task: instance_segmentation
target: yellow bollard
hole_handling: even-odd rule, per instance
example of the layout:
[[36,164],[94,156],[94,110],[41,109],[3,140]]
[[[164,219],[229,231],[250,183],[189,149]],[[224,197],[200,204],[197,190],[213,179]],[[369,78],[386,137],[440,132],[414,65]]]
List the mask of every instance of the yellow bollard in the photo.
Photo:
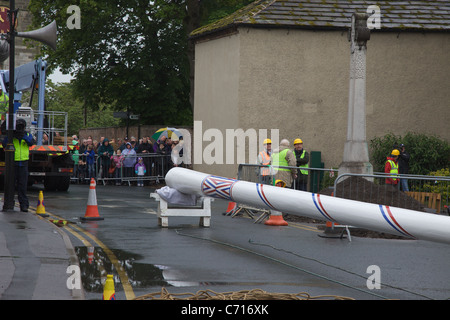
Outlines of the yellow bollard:
[[40,191],[39,194],[38,200],[38,204],[36,210],[36,214],[37,214],[43,217],[47,217],[50,216],[46,214],[44,203],[43,191]]
[[113,275],[107,275],[107,278],[104,287],[103,296],[103,300],[115,300],[115,295],[114,282]]

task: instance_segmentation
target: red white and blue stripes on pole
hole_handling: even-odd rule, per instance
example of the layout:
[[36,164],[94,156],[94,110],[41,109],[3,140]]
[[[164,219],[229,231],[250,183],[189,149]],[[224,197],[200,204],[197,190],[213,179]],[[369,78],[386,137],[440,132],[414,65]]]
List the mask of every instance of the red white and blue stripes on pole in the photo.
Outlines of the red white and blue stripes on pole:
[[406,231],[397,221],[391,211],[390,207],[388,206],[379,205],[380,210],[383,217],[389,225],[399,233],[406,237],[408,237],[415,238],[415,237]]
[[174,167],[165,176],[166,185],[184,193],[217,198],[264,209],[268,209],[290,214],[309,217],[362,228],[417,239],[426,240],[450,244],[450,217],[383,205],[356,201],[290,189],[227,178],[208,174],[184,168]]
[[273,210],[279,211],[271,204],[266,195],[263,188],[264,185],[262,184],[256,184],[257,193],[262,202],[268,207]]
[[325,219],[333,222],[337,222],[336,220],[331,217],[325,209],[320,199],[320,194],[316,194],[312,193],[312,197],[314,204],[320,213]]

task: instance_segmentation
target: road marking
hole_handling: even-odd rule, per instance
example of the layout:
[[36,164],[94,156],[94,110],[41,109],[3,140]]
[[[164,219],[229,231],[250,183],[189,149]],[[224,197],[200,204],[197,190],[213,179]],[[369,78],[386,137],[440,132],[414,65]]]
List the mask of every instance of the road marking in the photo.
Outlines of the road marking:
[[289,226],[300,229],[310,231],[321,233],[322,231],[316,228],[318,227],[314,226],[310,226],[293,222],[288,222]]
[[[91,233],[83,229],[76,225],[70,224],[63,227],[63,229],[68,231],[76,237],[86,246],[92,246],[90,242],[84,238],[81,234],[83,234],[88,237],[92,239],[106,254],[111,262],[114,266],[118,274],[122,284],[124,291],[127,300],[133,300],[135,297],[135,295],[126,272],[118,261],[117,257],[114,254],[107,246]],[[63,218],[51,213],[47,212],[45,213],[51,216],[56,219],[65,220]],[[30,207],[30,209],[36,210],[36,208]]]
[[96,237],[92,234],[75,225],[71,225],[70,227],[74,228],[86,235],[94,241],[97,245],[101,247],[108,257],[110,261],[114,266],[120,278],[127,300],[133,300],[135,297],[135,295],[125,270],[119,262],[117,258],[111,250]]
[[88,247],[92,247],[93,245],[87,240],[83,237],[77,232],[71,228],[66,226],[65,225],[64,230],[66,230],[76,237],[77,238],[82,242],[84,246]]

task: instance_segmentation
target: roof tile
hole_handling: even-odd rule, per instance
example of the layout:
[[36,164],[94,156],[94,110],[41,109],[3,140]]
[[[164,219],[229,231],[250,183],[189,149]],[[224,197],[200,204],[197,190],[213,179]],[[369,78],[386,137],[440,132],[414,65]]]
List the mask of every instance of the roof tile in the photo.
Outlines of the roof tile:
[[400,30],[443,31],[450,32],[450,1],[444,0],[417,1],[378,1],[356,0],[257,0],[249,5],[222,19],[193,31],[190,36],[196,37],[239,25],[290,27],[345,29],[350,27],[352,13],[364,13],[370,5],[376,5],[380,8],[381,18],[381,31]]

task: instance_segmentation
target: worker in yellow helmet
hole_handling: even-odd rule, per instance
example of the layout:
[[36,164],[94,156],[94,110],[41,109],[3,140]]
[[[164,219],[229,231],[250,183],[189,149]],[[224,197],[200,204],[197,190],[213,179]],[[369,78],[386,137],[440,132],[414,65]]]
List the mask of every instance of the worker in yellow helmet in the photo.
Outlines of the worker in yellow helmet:
[[279,180],[279,179],[275,181],[275,186],[280,187],[284,187],[282,188],[286,187],[286,184],[283,180]]
[[397,186],[398,184],[399,179],[395,177],[398,173],[398,159],[400,154],[400,150],[394,149],[391,153],[391,155],[387,157],[387,160],[385,164],[385,168],[384,172],[390,174],[390,177],[385,178],[385,183],[390,185]]
[[308,176],[309,172],[307,169],[309,167],[308,162],[309,164],[309,154],[303,147],[303,142],[300,138],[294,139],[294,152],[296,159],[296,165],[300,168],[297,173],[297,176],[294,182],[293,188],[296,190],[307,191]]
[[272,154],[272,172],[275,176],[274,177],[275,181],[278,180],[283,180],[290,189],[293,181],[296,177],[297,172],[296,165],[296,161],[295,156],[293,152],[289,147],[290,143],[287,139],[281,139],[278,150],[274,150]]
[[[271,150],[272,143],[271,139],[265,139],[263,143],[264,147],[264,151],[263,149],[258,155],[257,164],[261,166],[257,168],[259,178],[259,182],[263,184],[271,184],[271,176],[272,178],[270,171],[271,171],[269,167],[271,163],[271,158],[272,148]],[[264,166],[266,167],[261,167]]]

